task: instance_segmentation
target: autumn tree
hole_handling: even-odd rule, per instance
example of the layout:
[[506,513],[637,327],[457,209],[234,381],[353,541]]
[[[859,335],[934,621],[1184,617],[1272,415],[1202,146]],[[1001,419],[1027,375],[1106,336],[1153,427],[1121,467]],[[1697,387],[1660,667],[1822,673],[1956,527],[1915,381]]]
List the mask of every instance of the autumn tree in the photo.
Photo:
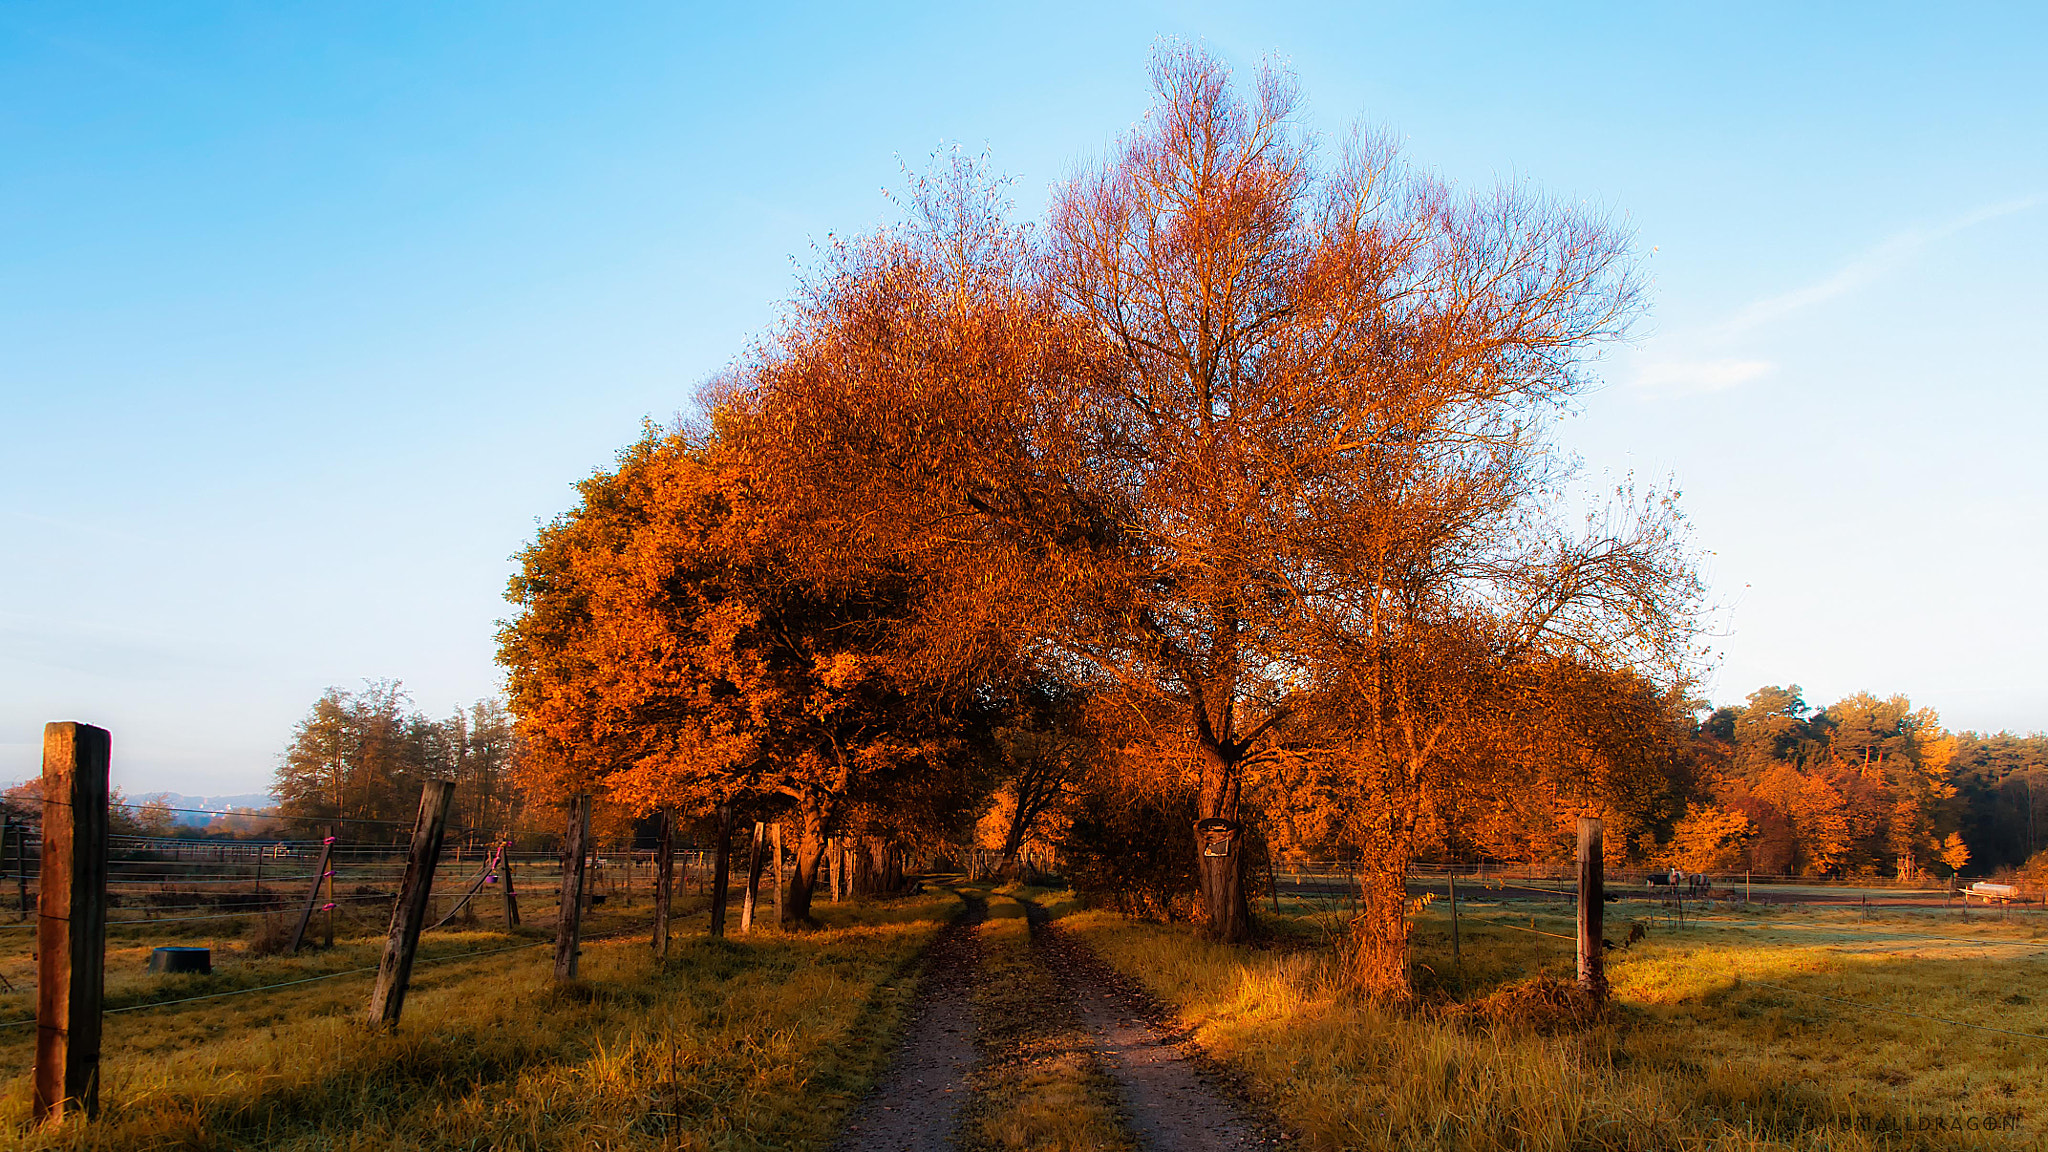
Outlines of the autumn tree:
[[1668,657],[1685,622],[1671,607],[1691,586],[1661,504],[1645,519],[1574,536],[1551,527],[1561,479],[1542,429],[1583,383],[1586,350],[1621,331],[1636,301],[1622,234],[1588,214],[1515,187],[1469,196],[1402,165],[1388,142],[1362,134],[1325,153],[1297,125],[1292,81],[1270,68],[1241,96],[1220,63],[1193,48],[1167,48],[1154,59],[1155,107],[1109,157],[1057,190],[1042,238],[1009,225],[998,189],[959,159],[913,190],[910,224],[840,248],[727,400],[721,420],[781,503],[812,528],[834,565],[895,565],[936,574],[957,595],[927,602],[924,633],[941,660],[1008,643],[1034,649],[1088,690],[1168,725],[1157,732],[1162,763],[1192,750],[1201,895],[1209,931],[1228,941],[1247,936],[1241,820],[1247,762],[1269,752],[1305,688],[1365,694],[1374,763],[1433,756],[1436,688],[1432,640],[1501,626],[1525,647],[1607,661]]
[[541,795],[592,791],[642,813],[666,807],[697,814],[721,803],[743,803],[761,818],[795,817],[797,868],[783,909],[791,921],[806,921],[827,839],[858,814],[893,808],[901,822],[945,806],[968,778],[962,745],[981,722],[975,696],[926,688],[894,658],[894,632],[909,581],[881,573],[828,585],[806,578],[750,492],[748,475],[723,463],[718,446],[678,433],[650,433],[582,484],[580,505],[545,528],[524,553],[508,594],[519,610],[500,633],[500,659],[509,672],[512,710],[531,749],[527,785]]
[[[333,820],[386,822],[398,830],[384,835],[398,836],[410,828],[421,781],[428,778],[453,778],[458,782],[457,821],[461,826],[509,828],[517,817],[512,778],[518,751],[501,703],[485,700],[442,721],[420,714],[399,681],[379,680],[353,691],[329,687],[302,718],[278,763],[273,786],[280,815],[294,818],[293,828]],[[371,835],[358,826],[355,836]]]

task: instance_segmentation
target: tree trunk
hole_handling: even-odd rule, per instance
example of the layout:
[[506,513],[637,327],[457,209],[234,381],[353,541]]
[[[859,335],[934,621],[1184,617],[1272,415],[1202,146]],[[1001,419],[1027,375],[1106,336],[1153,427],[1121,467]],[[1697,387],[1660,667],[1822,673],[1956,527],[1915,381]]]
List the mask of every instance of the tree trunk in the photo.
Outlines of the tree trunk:
[[785,878],[783,822],[777,821],[772,826],[772,857],[774,877],[774,904],[778,925],[786,925],[788,916]]
[[846,857],[847,884],[849,895],[856,897],[873,897],[877,888],[873,867],[874,858],[865,837],[857,837],[843,846]]
[[1237,763],[1218,748],[1205,748],[1196,822],[1193,829],[1197,856],[1199,890],[1207,922],[1204,933],[1214,940],[1229,943],[1248,942],[1251,932],[1251,912],[1246,894],[1243,831],[1239,819],[1240,774]]
[[717,811],[716,843],[714,847],[714,874],[712,878],[710,923],[709,936],[722,938],[725,934],[728,899],[731,837],[733,820],[733,813],[731,804],[719,804]]
[[673,846],[676,818],[674,809],[665,809],[661,812],[654,887],[655,918],[652,945],[657,958],[666,959],[669,951],[670,923],[674,885],[674,855]]
[[[827,856],[827,838],[823,835],[824,819],[820,814],[805,812],[800,822],[794,847],[794,866],[791,870],[782,924],[785,929],[818,926],[810,912],[821,869]],[[837,899],[837,878],[835,873],[833,881],[835,903]]]
[[825,850],[828,864],[831,901],[835,905],[841,902],[844,882],[843,868],[844,856],[843,841],[839,838],[834,838],[828,842]]

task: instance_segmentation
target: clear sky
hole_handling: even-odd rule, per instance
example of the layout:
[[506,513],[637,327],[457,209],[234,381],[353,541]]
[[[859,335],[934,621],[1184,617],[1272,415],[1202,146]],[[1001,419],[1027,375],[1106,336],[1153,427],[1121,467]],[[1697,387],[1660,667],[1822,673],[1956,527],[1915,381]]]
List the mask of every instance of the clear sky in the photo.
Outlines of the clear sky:
[[80,719],[113,729],[116,783],[132,791],[235,792],[264,788],[292,726],[325,686],[396,677],[434,714],[497,690],[493,634],[512,555],[649,416],[663,421],[773,320],[813,242],[887,219],[883,188],[943,143],[990,150],[1030,212],[1074,160],[1097,153],[1146,106],[1145,59],[1158,36],[1200,39],[1244,71],[1272,53],[1298,72],[1315,125],[1333,132],[1360,118],[1404,134],[1411,157],[1467,184],[1517,176],[1628,215],[1655,281],[1654,312],[1562,435],[1594,474],[1676,475],[1722,604],[1714,699],[1736,701],[1760,684],[1800,682],[1816,704],[1859,690],[1906,693],[1959,728],[2048,729],[2048,614],[2040,597],[2048,500],[2048,20],[2041,5],[1309,5],[61,4],[29,1],[0,10],[0,781],[36,773],[44,721]]

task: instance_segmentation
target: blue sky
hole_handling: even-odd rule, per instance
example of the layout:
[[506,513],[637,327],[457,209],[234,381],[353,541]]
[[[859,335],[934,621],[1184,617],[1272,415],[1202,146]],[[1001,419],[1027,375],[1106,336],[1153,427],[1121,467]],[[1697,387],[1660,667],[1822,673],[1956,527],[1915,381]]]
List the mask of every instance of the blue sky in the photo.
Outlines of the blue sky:
[[1269,53],[1294,67],[1314,126],[1334,133],[1359,118],[1405,135],[1410,157],[1468,185],[1518,177],[1628,216],[1654,281],[1653,312],[1561,435],[1593,475],[1676,476],[1720,601],[1714,698],[1796,680],[1818,704],[1861,689],[1906,693],[1960,728],[2048,729],[2048,610],[2043,610],[2048,224],[2048,24],[2038,7],[1785,6],[789,5],[757,15],[738,5],[65,5],[27,2],[0,8],[0,781],[35,773],[44,720],[82,719],[114,730],[117,783],[133,791],[234,792],[264,786],[293,724],[324,686],[395,676],[433,713],[496,690],[492,636],[511,555],[649,416],[664,420],[774,320],[814,242],[883,222],[902,167],[951,142],[992,152],[1030,213],[1071,163],[1097,153],[1144,111],[1146,54],[1160,35],[1199,39],[1245,71]]

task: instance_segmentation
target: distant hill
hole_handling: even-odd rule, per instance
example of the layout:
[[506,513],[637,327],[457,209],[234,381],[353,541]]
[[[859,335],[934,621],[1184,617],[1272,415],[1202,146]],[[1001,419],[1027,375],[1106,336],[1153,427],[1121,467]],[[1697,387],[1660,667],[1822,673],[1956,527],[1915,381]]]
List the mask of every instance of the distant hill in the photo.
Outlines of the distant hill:
[[231,809],[242,810],[270,808],[277,803],[276,798],[267,793],[252,793],[210,796],[195,796],[169,792],[138,794],[129,798],[131,803],[143,803],[161,800],[173,809],[185,810],[174,812],[174,822],[181,825],[204,826],[212,818],[209,814],[226,812]]

